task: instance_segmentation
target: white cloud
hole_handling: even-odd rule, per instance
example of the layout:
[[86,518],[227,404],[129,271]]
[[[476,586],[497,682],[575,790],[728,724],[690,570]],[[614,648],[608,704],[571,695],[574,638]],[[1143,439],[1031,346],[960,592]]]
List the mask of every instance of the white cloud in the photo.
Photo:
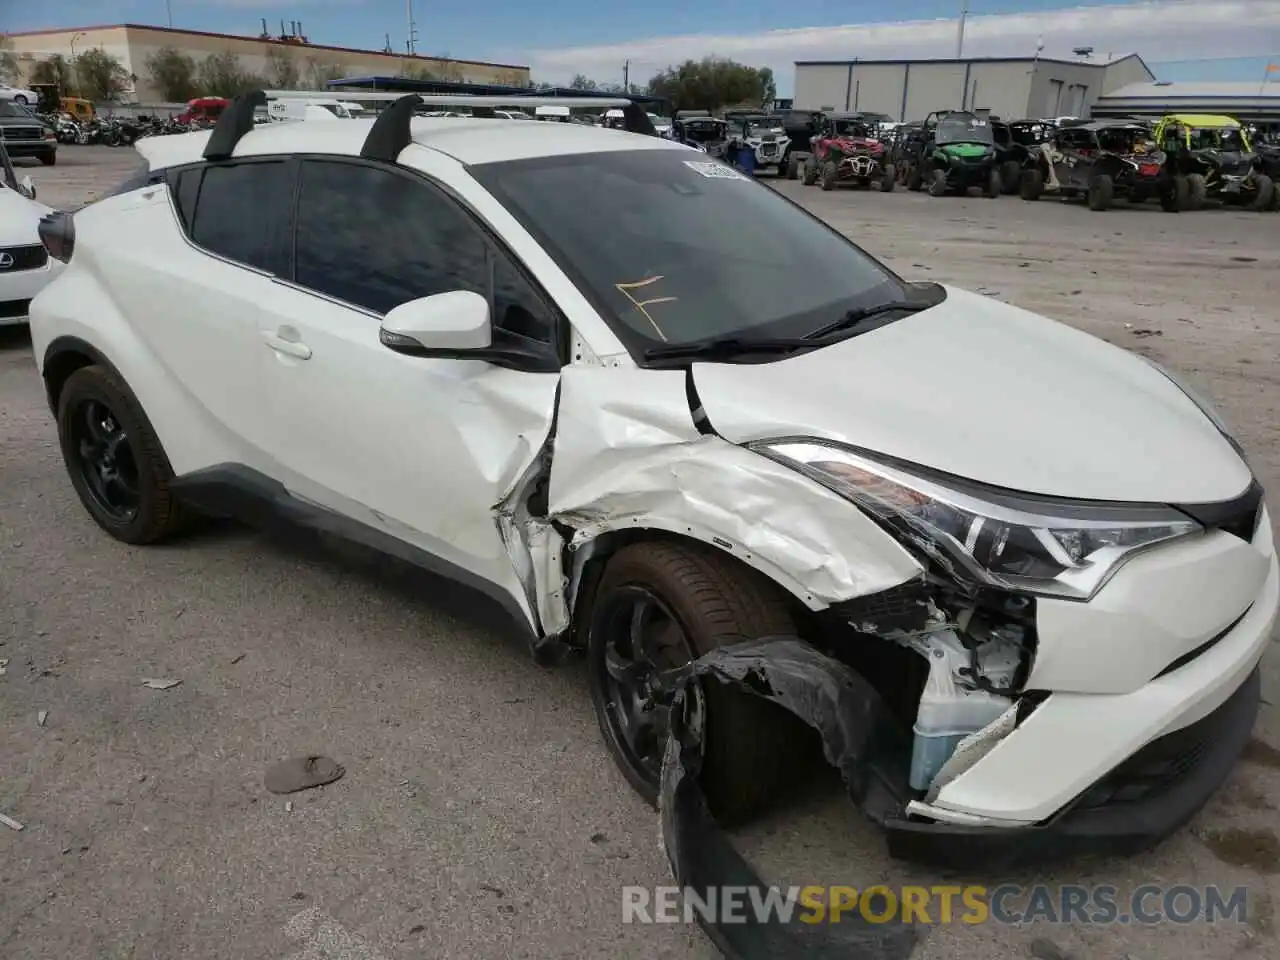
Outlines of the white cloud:
[[[1151,0],[1127,4],[969,17],[965,35],[964,56],[1032,56],[1040,38],[1046,44],[1042,56],[1070,58],[1073,46],[1093,46],[1096,60],[1114,54],[1139,52],[1147,62],[1270,55],[1280,34],[1280,0]],[[731,58],[751,65],[772,67],[779,80],[780,93],[791,89],[795,60],[926,58],[955,56],[958,23],[953,19],[787,29],[749,34],[715,34],[660,37],[608,45],[533,51],[528,57],[537,81],[566,82],[577,72],[601,80],[613,79],[623,61],[631,60],[631,77],[643,80],[668,65],[712,55]]]

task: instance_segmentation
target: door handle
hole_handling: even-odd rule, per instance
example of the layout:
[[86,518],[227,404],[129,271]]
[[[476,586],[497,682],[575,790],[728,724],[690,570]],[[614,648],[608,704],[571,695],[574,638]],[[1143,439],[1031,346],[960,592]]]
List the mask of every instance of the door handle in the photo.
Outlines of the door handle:
[[312,355],[311,348],[300,341],[298,332],[293,327],[282,327],[275,331],[264,331],[262,335],[265,342],[269,347],[279,353],[303,360],[309,359]]

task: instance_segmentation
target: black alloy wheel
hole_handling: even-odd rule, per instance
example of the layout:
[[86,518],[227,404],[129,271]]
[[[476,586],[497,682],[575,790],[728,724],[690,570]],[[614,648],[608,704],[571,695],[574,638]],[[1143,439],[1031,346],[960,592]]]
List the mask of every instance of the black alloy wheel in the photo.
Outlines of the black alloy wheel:
[[[637,584],[617,587],[598,600],[591,629],[604,642],[593,645],[590,666],[597,688],[604,692],[603,717],[606,735],[621,760],[629,781],[646,797],[656,797],[670,725],[670,698],[660,682],[660,674],[690,662],[696,655],[686,632],[668,606],[650,590]],[[696,688],[689,702],[695,723],[703,708],[701,691]]]
[[138,465],[130,438],[116,415],[101,400],[83,397],[70,412],[71,447],[75,454],[75,466],[84,482],[85,488],[103,514],[113,522],[123,526],[131,523],[137,515],[141,501]]

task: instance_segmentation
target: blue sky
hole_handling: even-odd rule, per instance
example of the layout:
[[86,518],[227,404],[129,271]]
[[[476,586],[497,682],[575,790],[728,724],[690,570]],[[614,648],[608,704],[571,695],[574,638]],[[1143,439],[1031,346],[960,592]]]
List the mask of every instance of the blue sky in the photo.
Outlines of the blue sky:
[[[675,59],[715,54],[774,68],[783,94],[790,86],[794,59],[953,56],[958,0],[898,0],[894,4],[824,0],[788,5],[772,0],[654,0],[624,3],[620,0],[486,0],[478,17],[475,5],[417,0],[415,12],[419,53],[532,64],[537,80],[562,81],[580,70],[601,81],[620,81],[623,61],[631,59],[631,78],[642,80]],[[1091,44],[1099,54],[1139,51],[1164,79],[1261,80],[1267,62],[1280,60],[1280,0],[1145,0],[1118,5],[1109,0],[971,0],[967,55],[1031,55],[1039,38],[1046,42],[1045,56],[1068,55],[1072,45]],[[405,0],[169,0],[174,27],[256,35],[263,16],[274,31],[282,20],[301,20],[312,42],[380,49],[388,32],[395,48],[403,49],[406,32]],[[0,0],[0,6],[12,5],[0,26],[13,31],[121,22],[166,24],[165,0],[50,0],[34,3]]]

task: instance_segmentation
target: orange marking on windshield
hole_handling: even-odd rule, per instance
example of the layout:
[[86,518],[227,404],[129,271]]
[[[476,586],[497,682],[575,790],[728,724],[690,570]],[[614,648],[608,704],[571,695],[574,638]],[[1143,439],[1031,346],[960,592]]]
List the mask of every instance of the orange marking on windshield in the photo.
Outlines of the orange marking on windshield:
[[618,283],[614,286],[632,303],[636,310],[642,314],[663,341],[667,342],[668,338],[646,308],[651,305],[670,302],[677,302],[678,298],[673,296],[657,297],[642,301],[635,298],[630,291],[636,288],[643,287],[663,279],[663,274],[643,280],[627,283]]

